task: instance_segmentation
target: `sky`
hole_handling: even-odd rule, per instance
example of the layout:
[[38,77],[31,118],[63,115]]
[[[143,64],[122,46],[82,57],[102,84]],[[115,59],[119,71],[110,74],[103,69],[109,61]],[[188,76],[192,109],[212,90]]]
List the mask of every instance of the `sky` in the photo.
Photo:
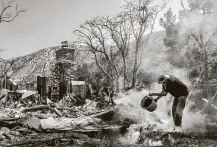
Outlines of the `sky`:
[[[120,5],[121,7],[122,0],[14,0],[15,4],[18,4],[19,8],[23,8],[27,10],[26,12],[19,15],[13,22],[0,24],[0,49],[5,49],[1,54],[2,58],[9,59],[15,57],[26,55],[28,54],[44,48],[49,47],[60,45],[61,41],[69,40],[70,41],[72,37],[72,32],[79,27],[79,25],[83,23],[87,20],[93,17],[100,15],[113,15],[121,11]],[[173,10],[173,11],[178,14],[178,12],[181,8],[180,4],[180,0],[169,0],[167,7],[159,16],[160,18],[170,6]],[[154,30],[162,30],[162,29],[157,22]],[[6,4],[10,0],[4,0]]]

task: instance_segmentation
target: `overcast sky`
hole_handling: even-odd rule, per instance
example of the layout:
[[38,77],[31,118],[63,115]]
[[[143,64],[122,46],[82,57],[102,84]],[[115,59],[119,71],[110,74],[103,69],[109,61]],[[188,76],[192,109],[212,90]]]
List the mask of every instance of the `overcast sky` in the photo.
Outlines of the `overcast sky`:
[[[73,30],[77,28],[86,20],[98,15],[112,15],[119,12],[122,0],[14,0],[20,6],[18,7],[27,9],[27,13],[23,13],[12,22],[10,23],[4,23],[0,24],[0,49],[6,49],[2,54],[3,58],[11,58],[28,54],[44,48],[59,45],[61,41],[68,40],[72,39],[72,34]],[[170,1],[167,7],[171,6],[177,14],[180,8],[180,0],[170,0]],[[155,28],[157,30],[161,29],[158,24]],[[8,0],[4,0],[7,2]]]

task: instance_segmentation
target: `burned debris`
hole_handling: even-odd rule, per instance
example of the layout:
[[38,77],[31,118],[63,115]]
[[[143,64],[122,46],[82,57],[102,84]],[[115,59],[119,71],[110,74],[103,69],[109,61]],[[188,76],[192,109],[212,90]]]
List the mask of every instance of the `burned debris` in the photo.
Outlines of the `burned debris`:
[[[108,123],[112,118],[114,111],[110,100],[105,98],[111,96],[110,91],[105,87],[101,87],[98,92],[94,92],[90,84],[86,83],[86,81],[78,81],[74,80],[74,66],[75,62],[74,55],[74,49],[69,46],[67,42],[62,42],[60,49],[56,50],[56,62],[53,69],[48,76],[38,74],[36,83],[31,84],[27,83],[25,87],[22,84],[19,88],[19,85],[12,81],[8,75],[1,76],[1,90],[0,94],[1,110],[0,122],[2,135],[0,136],[2,140],[1,145],[10,145],[10,139],[22,137],[23,134],[27,134],[49,132],[67,131],[72,130],[75,132],[90,135],[96,134],[104,130],[120,129],[127,126],[112,124]],[[90,95],[86,95],[89,89]]]
[[[217,103],[216,99],[217,93],[216,87],[217,60],[216,47],[217,25],[216,16],[217,4],[216,0],[197,1],[193,0],[181,1],[179,9],[177,3],[164,1],[144,0],[128,0],[121,2],[121,10],[114,15],[90,17],[70,34],[71,41],[63,41],[60,45],[46,48],[24,56],[15,55],[11,51],[10,56],[19,56],[12,59],[2,56],[0,60],[0,146],[101,146],[116,147],[125,146],[216,146],[217,128]],[[61,2],[61,10],[56,9],[60,2],[52,1],[54,5],[50,8],[50,3],[46,1],[47,5],[40,5],[40,13],[34,13],[37,17],[31,18],[26,21],[15,22],[16,29],[11,29],[9,25],[3,25],[12,21],[26,11],[15,5],[13,0],[9,2],[2,0],[0,8],[0,25],[4,27],[0,31],[0,46],[7,44],[8,48],[16,48],[16,51],[25,50],[54,43],[61,38],[66,38],[66,32],[74,27],[69,21],[79,23],[79,19],[74,20],[71,15],[82,17],[84,15],[78,15],[79,9],[74,9],[74,1]],[[38,33],[29,33],[28,22],[30,22],[31,32],[39,23],[48,25],[42,29],[53,29],[47,32],[40,31],[40,38],[37,43],[27,40],[25,46],[20,47],[21,36],[7,41],[7,35],[18,36],[14,32],[33,36]],[[100,11],[104,11],[109,5],[100,5]],[[36,11],[37,5],[31,5],[35,7],[27,13]],[[168,5],[175,6],[179,11],[169,8]],[[44,41],[39,41],[42,33]],[[52,8],[54,13],[47,13]],[[88,11],[87,16],[94,11]],[[19,29],[22,25],[26,28]],[[41,1],[37,4],[46,3]],[[49,23],[60,23],[55,25]],[[0,52],[4,51],[0,47]],[[82,13],[86,10],[81,9]]]

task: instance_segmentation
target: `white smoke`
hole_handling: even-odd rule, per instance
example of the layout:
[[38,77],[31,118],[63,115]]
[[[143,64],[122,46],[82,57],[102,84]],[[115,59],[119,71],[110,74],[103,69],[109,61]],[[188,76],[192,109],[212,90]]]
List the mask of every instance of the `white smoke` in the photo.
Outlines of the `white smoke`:
[[190,111],[189,108],[192,104],[193,103],[188,101],[187,105],[184,111],[183,117],[183,121],[182,130],[184,132],[205,132],[207,131],[206,127],[208,122],[206,115],[205,115],[198,113]]
[[[217,1],[215,0],[204,0],[202,1],[198,2],[200,6],[201,4],[201,10],[195,11],[184,10],[180,11],[181,17],[182,15],[181,20],[180,24],[181,24],[179,29],[181,33],[185,33],[191,35],[193,34],[194,35],[199,39],[199,42],[203,42],[204,44],[208,42],[208,43],[212,43],[216,41],[215,36],[216,38],[217,32],[217,18],[216,20],[217,14]],[[204,11],[202,11],[203,4],[205,7]],[[191,36],[194,41],[195,41],[195,37]]]
[[[171,115],[168,115],[169,111],[171,113],[172,104],[173,98],[169,95],[165,97],[162,97],[157,103],[157,108],[154,112],[150,112],[140,107],[140,102],[144,96],[148,95],[149,91],[143,90],[145,91],[139,92],[135,91],[131,91],[126,95],[122,94],[121,98],[116,100],[117,105],[118,104],[124,104],[123,108],[120,108],[118,112],[117,113],[121,115],[123,117],[132,119],[135,123],[128,128],[128,132],[121,138],[119,139],[123,142],[129,144],[133,144],[137,142],[140,138],[142,134],[140,129],[143,128],[149,128],[149,130],[154,131],[169,132],[173,131],[174,127],[173,121]],[[203,115],[196,112],[192,112],[188,109],[191,107],[192,103],[188,101],[183,115],[182,129],[178,131],[185,132],[205,132],[206,130],[207,121],[206,119],[206,115]],[[159,85],[155,85],[152,90],[158,91],[161,90],[161,86],[160,88]]]
[[[146,110],[142,108],[141,109],[140,103],[143,97],[148,95],[149,93],[149,91],[143,90],[145,91],[139,92],[132,90],[126,95],[122,95],[121,98],[117,99],[116,102],[118,104],[123,104],[128,107],[127,108],[125,107],[119,109],[119,112],[121,115],[126,117],[129,116],[138,124],[143,124],[147,125],[151,124],[154,125],[158,124],[165,123],[165,122],[169,124],[170,122],[168,121],[170,118],[167,113],[170,108],[168,101],[170,99],[167,97],[165,97],[158,101],[158,105],[156,110],[153,112],[149,112]],[[152,88],[160,92],[161,88],[159,85],[156,85],[156,88]]]
[[[166,97],[162,97],[157,103],[157,108],[154,112],[150,112],[140,107],[140,103],[143,97],[148,95],[150,93],[157,92],[161,92],[162,86],[157,83],[157,78],[156,79],[156,83],[154,83],[150,90],[144,90],[140,92],[132,90],[125,94],[119,95],[121,98],[116,101],[117,104],[123,104],[129,107],[128,108],[120,109],[119,112],[122,116],[127,117],[127,116],[133,118],[136,123],[141,125],[141,124],[145,127],[151,125],[155,126],[151,129],[158,131],[160,130],[163,131],[172,131],[174,125],[172,120],[171,111],[173,98],[169,93]],[[159,58],[159,61],[155,60],[155,56],[150,56],[150,51],[145,58],[145,62],[143,62],[142,67],[146,71],[151,68],[154,68],[157,61],[159,64],[159,68],[155,68],[151,73],[157,77],[162,73],[167,74],[174,75],[182,81],[190,88],[190,82],[187,77],[187,71],[184,69],[180,69],[175,67],[168,62],[166,58]],[[206,116],[195,112],[191,112],[190,108],[192,107],[193,103],[188,99],[185,109],[183,113],[183,126],[181,131],[188,132],[204,132],[206,125]],[[161,57],[166,56],[166,54],[162,54]],[[156,61],[153,65],[152,60]],[[134,129],[128,130],[132,132]]]
[[[190,88],[190,82],[187,76],[187,70],[175,67],[168,62],[168,55],[163,51],[159,51],[155,49],[151,49],[146,51],[145,50],[141,68],[145,71],[147,71],[155,77],[156,83],[153,84],[150,90],[144,90],[140,92],[132,90],[125,94],[119,95],[120,99],[116,100],[116,104],[123,104],[127,106],[126,108],[119,109],[119,113],[124,117],[129,117],[133,119],[137,123],[136,127],[141,127],[140,124],[144,127],[153,126],[152,129],[154,131],[172,131],[174,126],[171,114],[171,111],[173,99],[169,93],[166,97],[162,97],[157,103],[157,108],[154,112],[150,112],[140,107],[140,103],[143,97],[148,95],[150,93],[157,92],[161,92],[162,86],[157,83],[157,79],[160,74],[166,74],[173,75],[178,78],[182,81]],[[194,112],[190,112],[190,108],[193,104],[188,100],[183,116],[183,127],[181,131],[188,132],[200,132],[205,130],[206,121],[205,120],[205,116]],[[138,128],[135,132],[135,126],[129,128],[128,136],[126,137],[129,142],[130,140],[129,138],[133,138],[132,135],[138,134]],[[136,140],[131,140],[133,142]]]
[[[115,102],[118,104],[124,104],[126,107],[122,109],[119,109],[119,114],[125,117],[130,117],[137,123],[130,126],[127,134],[121,139],[130,144],[132,144],[139,140],[141,134],[140,129],[142,127],[146,127],[153,126],[150,128],[154,131],[171,131],[174,125],[173,123],[172,116],[168,116],[168,112],[171,112],[172,103],[173,99],[170,95],[161,98],[157,103],[157,108],[154,112],[150,112],[140,107],[140,100],[150,92],[161,92],[161,86],[157,84],[154,84],[150,91],[146,90],[139,92],[135,91],[131,91],[126,94],[119,95],[122,97]],[[160,43],[152,43],[147,46],[148,50],[144,51],[143,61],[140,67],[145,71],[147,71],[153,75],[157,81],[157,77],[161,74],[167,74],[174,75],[182,81],[189,87],[192,85],[187,77],[187,70],[175,67],[168,62],[168,55],[164,51],[166,50],[162,43],[164,41],[160,39],[161,43],[156,50],[156,45]],[[183,19],[181,26],[180,24],[181,34],[182,34],[191,32],[199,36],[200,32],[203,36],[204,42],[208,41],[211,38],[211,42],[213,41],[212,37],[216,30],[217,35],[217,24],[216,13],[206,16],[193,12],[188,11],[185,19]],[[192,111],[191,108],[195,103],[188,99],[183,114],[182,129],[179,131],[184,132],[202,132],[207,131],[206,127],[209,122],[206,115]],[[213,1],[212,7],[217,13],[217,1]],[[180,39],[187,38],[187,34],[186,36],[181,36]],[[180,52],[180,56],[182,56],[182,52]],[[157,40],[158,38],[153,39]],[[155,48],[152,48],[153,45]]]

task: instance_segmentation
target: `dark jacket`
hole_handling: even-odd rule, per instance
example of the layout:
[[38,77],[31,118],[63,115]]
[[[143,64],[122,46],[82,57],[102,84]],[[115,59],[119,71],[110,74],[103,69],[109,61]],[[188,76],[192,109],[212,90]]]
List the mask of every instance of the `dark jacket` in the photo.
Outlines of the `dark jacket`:
[[188,96],[189,92],[189,90],[187,86],[177,78],[173,76],[170,76],[170,77],[163,86],[163,91],[170,93],[170,94],[176,98],[180,97],[181,96]]

